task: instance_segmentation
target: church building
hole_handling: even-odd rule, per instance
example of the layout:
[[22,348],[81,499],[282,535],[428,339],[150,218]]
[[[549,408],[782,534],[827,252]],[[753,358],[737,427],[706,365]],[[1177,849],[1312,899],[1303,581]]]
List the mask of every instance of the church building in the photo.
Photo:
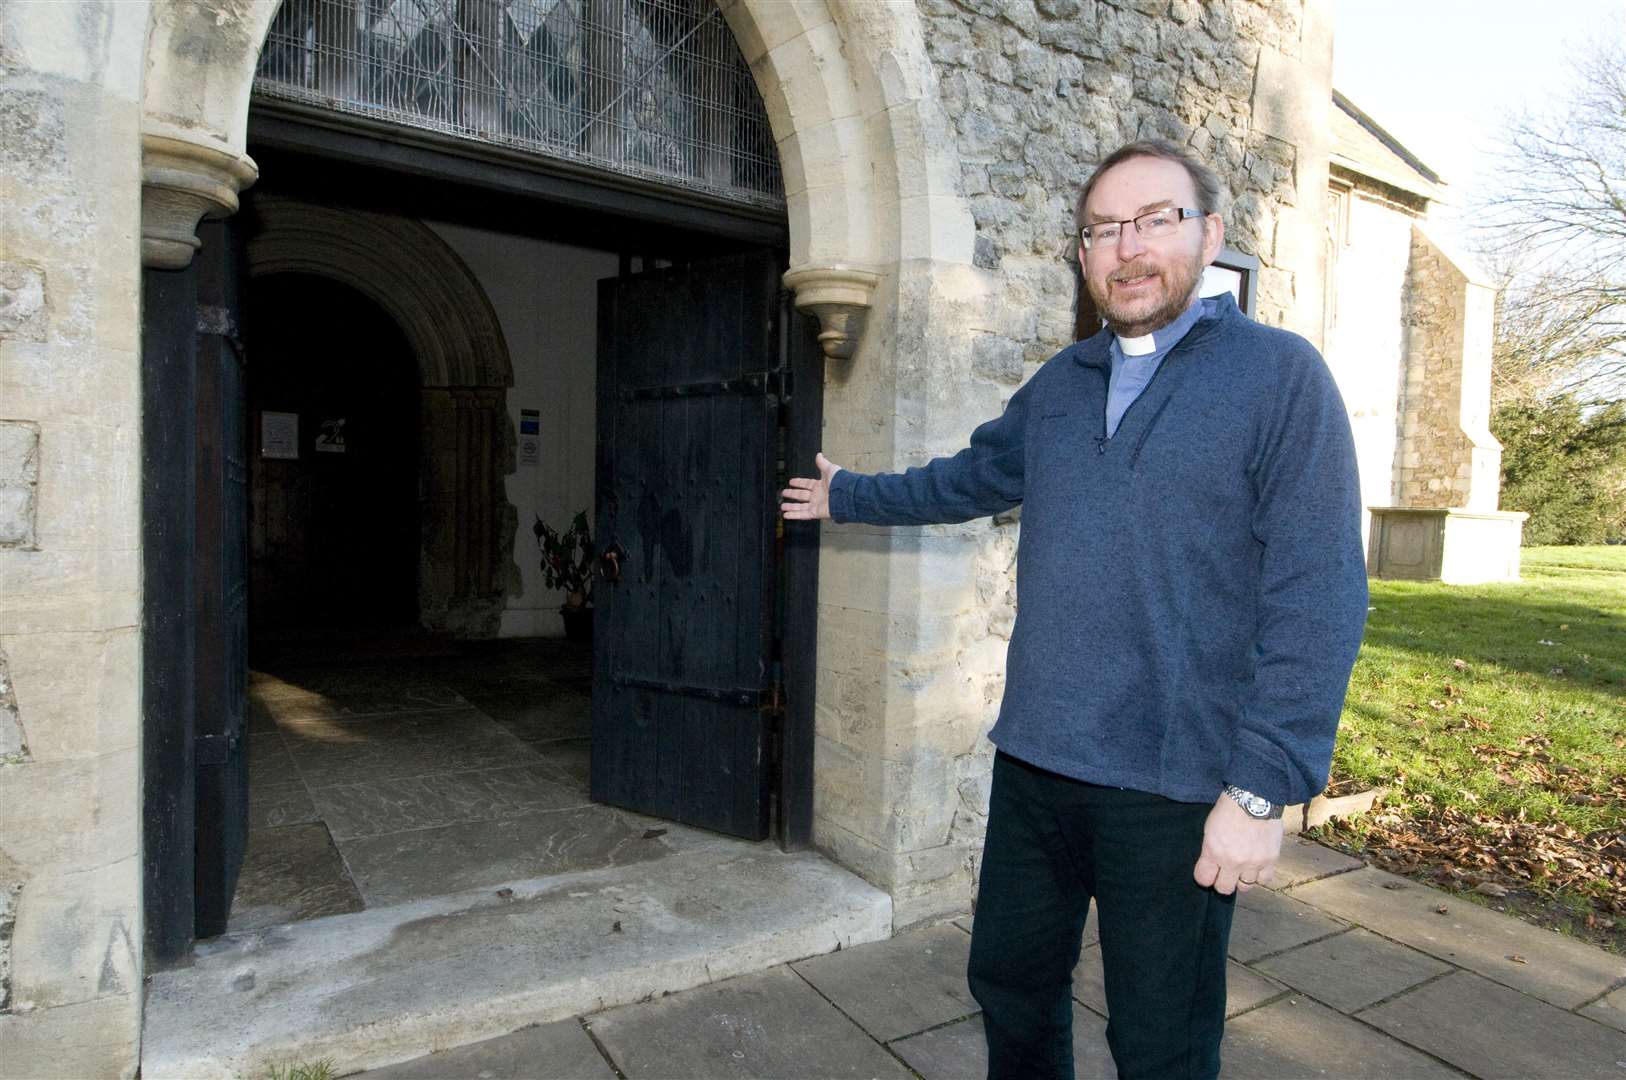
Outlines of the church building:
[[[1517,516],[1497,514],[1494,446],[1475,403],[1488,384],[1489,292],[1431,239],[1426,216],[1440,179],[1331,87],[1331,0],[68,0],[0,8],[0,1076],[250,1075],[307,1051],[354,1069],[854,943],[970,910],[1015,593],[1018,513],[956,526],[888,530],[779,522],[775,492],[819,451],[859,471],[898,470],[956,450],[1046,359],[1098,326],[1080,285],[1072,204],[1095,160],[1126,140],[1168,138],[1209,161],[1229,187],[1225,249],[1203,286],[1323,347],[1352,409],[1374,537],[1389,573],[1516,575]],[[577,950],[641,948],[638,979],[581,976],[595,999],[544,998],[526,952],[553,938],[570,892],[615,899],[611,944]],[[296,877],[311,859],[336,868],[334,891],[250,904],[257,881]],[[505,1000],[444,992],[454,961],[503,972]],[[1494,531],[1501,561],[1452,562],[1462,528]],[[591,588],[590,646],[565,637],[576,597]],[[299,992],[353,976],[331,999]]]

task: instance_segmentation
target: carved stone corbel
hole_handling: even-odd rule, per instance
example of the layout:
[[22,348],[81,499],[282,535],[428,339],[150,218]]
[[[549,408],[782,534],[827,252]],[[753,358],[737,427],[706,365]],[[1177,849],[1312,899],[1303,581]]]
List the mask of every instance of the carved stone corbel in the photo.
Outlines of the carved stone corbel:
[[205,216],[226,216],[238,210],[238,193],[256,180],[259,173],[251,158],[179,138],[147,133],[143,135],[142,265],[160,269],[181,269],[188,265],[201,244],[195,233],[199,222]]
[[845,266],[812,266],[791,269],[783,275],[783,283],[794,291],[796,308],[813,313],[820,321],[821,329],[818,339],[827,358],[845,360],[851,358],[857,347],[872,300],[873,292],[880,278],[877,273]]

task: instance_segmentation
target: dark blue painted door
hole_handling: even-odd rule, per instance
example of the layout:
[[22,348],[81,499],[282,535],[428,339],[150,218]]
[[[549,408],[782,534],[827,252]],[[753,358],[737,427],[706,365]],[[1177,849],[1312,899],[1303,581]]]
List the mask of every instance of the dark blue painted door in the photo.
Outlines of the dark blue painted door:
[[768,835],[774,772],[775,713],[772,690],[776,522],[774,497],[781,386],[779,263],[771,254],[751,254],[621,277],[600,282],[596,539],[599,549],[618,552],[619,583],[601,579],[595,587],[595,645],[591,787],[594,800],[751,839]]

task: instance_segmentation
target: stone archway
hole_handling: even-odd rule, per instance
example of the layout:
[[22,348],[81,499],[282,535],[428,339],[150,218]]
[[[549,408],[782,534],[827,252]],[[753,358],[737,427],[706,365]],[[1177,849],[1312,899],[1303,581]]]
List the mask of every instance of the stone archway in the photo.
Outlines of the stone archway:
[[513,554],[518,512],[505,496],[504,477],[513,470],[514,436],[506,409],[506,389],[514,384],[510,356],[492,304],[462,260],[431,229],[414,220],[382,214],[318,206],[278,197],[261,197],[253,202],[257,228],[247,247],[250,276],[297,272],[329,278],[354,288],[379,304],[401,329],[418,361],[420,376],[420,460],[424,505],[418,579],[419,619],[426,628],[472,637],[493,636],[500,620]]
[[[861,467],[895,465],[936,448],[919,406],[948,411],[937,366],[970,365],[968,341],[996,318],[990,275],[972,265],[976,229],[962,184],[957,140],[942,107],[917,5],[873,0],[718,0],[763,97],[780,156],[787,201],[791,266],[784,279],[799,307],[819,317],[828,364],[824,392],[825,452]],[[854,698],[865,720],[851,744],[820,741],[814,842],[893,894],[908,921],[963,904],[972,840],[952,837],[938,797],[975,737],[976,708],[956,706],[956,723],[925,722],[913,699],[891,696],[888,654],[877,648],[835,674],[850,685],[876,688]],[[256,171],[243,150],[255,62],[277,6],[269,0],[196,0],[153,6],[142,111],[144,144],[143,257],[148,266],[178,265],[199,215],[233,213],[238,189]],[[821,670],[843,641],[905,627],[915,633],[937,618],[918,586],[918,560],[877,560],[848,542],[825,546],[819,615]],[[862,582],[862,598],[840,595],[835,582]],[[936,845],[918,864],[912,851]]]
[[[778,144],[786,190],[791,252],[786,284],[796,293],[796,304],[821,318],[825,351],[834,358],[851,359],[858,347],[867,315],[886,271],[902,264],[970,266],[974,231],[966,201],[956,191],[959,167],[946,119],[938,106],[920,18],[914,5],[843,0],[718,0],[755,76]],[[256,60],[278,6],[273,0],[198,0],[187,4],[154,4],[143,98],[143,262],[150,267],[186,266],[196,248],[195,228],[200,217],[235,213],[238,193],[258,176],[246,152],[246,124]]]

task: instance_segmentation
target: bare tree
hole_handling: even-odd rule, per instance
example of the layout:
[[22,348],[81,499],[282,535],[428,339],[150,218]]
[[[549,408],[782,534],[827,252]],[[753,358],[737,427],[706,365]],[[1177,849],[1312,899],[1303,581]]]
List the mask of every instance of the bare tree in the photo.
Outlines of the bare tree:
[[1501,283],[1493,392],[1497,403],[1564,392],[1589,405],[1626,398],[1626,26],[1607,34],[1577,61],[1571,93],[1556,109],[1520,115],[1509,123],[1498,159],[1499,187],[1481,200],[1481,255]]

